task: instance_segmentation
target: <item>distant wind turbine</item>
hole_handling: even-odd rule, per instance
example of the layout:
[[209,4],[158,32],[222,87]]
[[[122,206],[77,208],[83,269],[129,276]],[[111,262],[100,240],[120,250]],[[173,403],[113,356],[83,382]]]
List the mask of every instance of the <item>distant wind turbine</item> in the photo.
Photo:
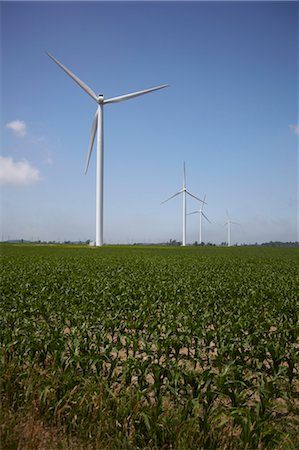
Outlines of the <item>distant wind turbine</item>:
[[[198,214],[199,214],[199,244],[203,243],[202,242],[202,217],[203,217],[210,223],[211,223],[207,216],[203,213],[203,207],[204,203],[202,203],[200,209],[190,213],[187,215]],[[203,202],[205,202],[206,196],[205,194]]]
[[186,178],[185,163],[184,161],[183,168],[183,189],[173,195],[169,198],[161,203],[162,204],[163,204],[175,197],[181,194],[183,194],[183,199],[182,224],[182,246],[186,246],[186,197],[187,193],[190,196],[203,203],[207,203],[203,200],[202,200],[191,193],[187,190],[186,185]]
[[94,91],[49,53],[47,53],[49,57],[77,83],[89,96],[95,100],[98,106],[92,125],[87,157],[85,167],[85,175],[87,171],[92,151],[96,132],[98,131],[97,138],[97,151],[96,174],[96,246],[103,246],[103,159],[104,155],[103,142],[103,106],[107,104],[120,102],[157,90],[167,87],[167,84],[162,85],[148,89],[111,98],[104,100],[103,94],[96,95]]
[[232,221],[229,216],[228,211],[226,211],[227,219],[226,223],[224,224],[228,226],[228,246],[231,246],[231,224],[234,224],[239,225],[239,223],[237,222]]

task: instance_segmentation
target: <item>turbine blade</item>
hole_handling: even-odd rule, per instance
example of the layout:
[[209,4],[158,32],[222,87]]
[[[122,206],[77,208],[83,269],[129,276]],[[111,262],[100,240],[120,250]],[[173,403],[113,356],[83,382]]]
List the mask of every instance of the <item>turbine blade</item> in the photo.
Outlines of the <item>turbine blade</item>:
[[85,173],[86,175],[89,165],[89,163],[93,147],[95,136],[97,130],[98,118],[98,110],[97,110],[93,120],[90,138],[89,144],[87,157],[85,167]]
[[182,191],[180,191],[176,193],[164,201],[160,203],[162,204],[165,203],[178,195],[182,193]]
[[186,189],[186,193],[196,199],[200,201],[201,202],[206,204],[206,202],[205,202],[201,199],[192,194],[188,191]]
[[204,203],[202,206],[201,210],[202,209],[203,209],[204,204],[207,202],[205,202],[206,196],[206,194],[205,194],[203,199],[203,203]]
[[202,213],[202,214],[209,223],[211,224],[211,222],[203,212]]
[[105,99],[103,103],[106,104],[111,103],[115,103],[130,99],[147,93],[164,88],[169,86],[168,84],[164,84],[159,86],[148,89],[127,94],[121,96],[115,97],[106,100]]
[[200,211],[195,211],[193,212],[186,214],[189,215],[200,213]]
[[97,96],[92,89],[88,86],[82,81],[74,74],[61,63],[54,57],[51,54],[47,52],[48,56],[63,70],[78,84],[81,88],[97,102],[98,101],[98,97]]
[[185,166],[185,162],[184,160],[183,167],[183,189],[186,188],[186,173]]

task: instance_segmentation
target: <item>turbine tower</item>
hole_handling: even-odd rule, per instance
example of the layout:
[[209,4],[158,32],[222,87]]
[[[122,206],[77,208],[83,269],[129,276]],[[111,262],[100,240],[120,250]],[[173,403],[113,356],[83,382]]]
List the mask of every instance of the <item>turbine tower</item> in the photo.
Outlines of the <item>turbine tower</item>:
[[186,200],[187,194],[190,196],[203,203],[207,203],[203,200],[202,200],[191,193],[187,190],[186,185],[186,180],[185,161],[183,164],[183,189],[173,195],[169,198],[161,203],[161,204],[165,203],[178,195],[183,194],[183,200],[182,221],[182,246],[186,246],[186,214],[187,216],[186,209]]
[[[202,242],[202,217],[203,217],[210,223],[211,223],[207,216],[203,213],[203,204],[205,203],[202,203],[200,209],[190,213],[187,215],[198,214],[199,214],[199,244],[203,243]],[[205,194],[203,202],[205,202],[206,195]]]
[[103,246],[103,177],[104,163],[103,128],[103,108],[105,104],[115,103],[130,99],[147,93],[167,87],[167,84],[162,85],[148,89],[127,94],[105,100],[103,94],[96,95],[95,92],[67,68],[49,53],[47,53],[49,57],[77,83],[98,105],[96,113],[93,120],[85,168],[85,174],[87,173],[96,133],[97,131],[97,147],[96,170],[96,246]]
[[228,226],[228,246],[231,246],[231,224],[234,224],[239,225],[239,223],[232,221],[229,216],[228,211],[226,211],[227,219],[226,223],[224,224]]

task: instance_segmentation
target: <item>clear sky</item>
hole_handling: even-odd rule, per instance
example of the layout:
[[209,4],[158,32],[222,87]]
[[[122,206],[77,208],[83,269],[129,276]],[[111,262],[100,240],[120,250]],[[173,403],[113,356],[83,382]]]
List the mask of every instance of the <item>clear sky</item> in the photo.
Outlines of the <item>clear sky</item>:
[[[298,240],[298,2],[1,2],[2,73],[1,156],[1,239],[80,240],[95,239],[95,150],[86,176],[84,170],[92,120],[97,106],[44,52],[49,51],[93,89],[107,98],[168,83],[171,87],[125,102],[106,106],[104,121],[105,162],[104,175],[104,242],[109,243],[159,242],[171,239],[181,240],[182,200],[179,196],[161,206],[162,201],[182,188],[182,162],[186,160],[187,188],[201,198],[206,194],[205,212],[212,224],[204,223],[203,240],[219,243],[227,240],[226,213],[239,224],[232,228],[232,243],[259,243],[272,240]],[[187,220],[187,242],[198,240],[199,215],[193,214]],[[189,212],[199,209],[200,203],[190,198],[187,205]]]

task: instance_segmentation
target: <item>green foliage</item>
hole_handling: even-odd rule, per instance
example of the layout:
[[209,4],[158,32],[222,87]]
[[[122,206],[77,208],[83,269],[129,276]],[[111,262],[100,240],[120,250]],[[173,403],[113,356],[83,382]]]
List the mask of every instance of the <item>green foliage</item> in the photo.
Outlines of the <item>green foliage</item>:
[[[2,400],[4,425],[9,413],[20,417],[33,412],[45,423],[79,439],[83,448],[197,448],[249,449],[254,448],[299,448],[297,433],[299,384],[298,375],[299,322],[298,291],[298,253],[297,249],[195,247],[191,248],[123,247],[92,248],[75,246],[2,245],[1,250],[2,267],[0,315]],[[8,439],[9,432],[2,427],[3,436]]]

